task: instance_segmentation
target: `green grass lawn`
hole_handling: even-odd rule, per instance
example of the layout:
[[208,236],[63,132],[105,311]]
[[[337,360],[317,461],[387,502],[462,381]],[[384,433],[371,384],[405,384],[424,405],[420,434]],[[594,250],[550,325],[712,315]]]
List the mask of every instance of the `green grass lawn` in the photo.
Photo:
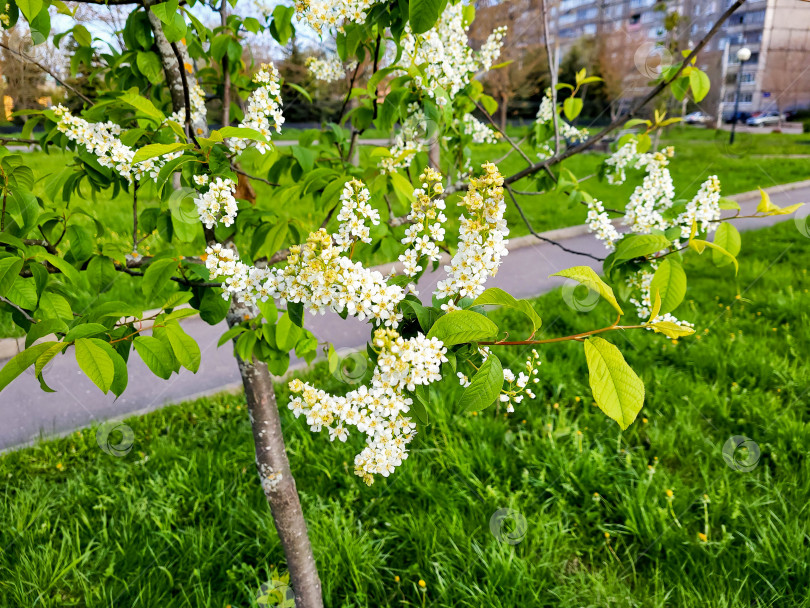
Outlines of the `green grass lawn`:
[[[810,474],[810,408],[810,293],[806,267],[810,245],[790,220],[774,228],[744,234],[739,278],[698,258],[681,316],[697,322],[697,336],[675,342],[644,332],[610,336],[645,380],[648,398],[637,422],[624,434],[592,404],[580,343],[544,347],[537,398],[508,417],[492,408],[477,415],[452,413],[458,389],[438,394],[431,409],[432,424],[420,428],[409,459],[390,477],[367,487],[350,471],[359,436],[342,445],[310,432],[286,410],[287,389],[279,387],[286,439],[319,565],[327,606],[536,607],[693,607],[808,606]],[[0,606],[244,607],[253,605],[257,589],[284,560],[254,468],[250,428],[242,396],[226,395],[175,406],[129,421],[136,441],[127,457],[115,458],[99,450],[91,429],[0,457]],[[594,327],[613,320],[604,303],[589,315],[571,311],[556,292],[535,300],[548,338]],[[750,471],[732,470],[722,455],[723,444],[735,434],[752,438],[761,453]],[[525,537],[515,546],[500,541],[490,531],[490,516],[507,507],[526,519]],[[341,387],[320,365],[302,376],[332,391]]]

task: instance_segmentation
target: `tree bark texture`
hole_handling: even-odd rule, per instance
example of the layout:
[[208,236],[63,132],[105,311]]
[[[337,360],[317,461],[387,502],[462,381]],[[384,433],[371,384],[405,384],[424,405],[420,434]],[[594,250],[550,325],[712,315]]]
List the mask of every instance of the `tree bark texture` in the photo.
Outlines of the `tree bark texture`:
[[[295,595],[295,608],[323,608],[321,585],[302,509],[286,451],[272,377],[264,363],[244,361],[236,357],[245,391],[255,445],[256,463],[262,487],[268,502],[285,556],[290,577],[290,585]],[[146,8],[155,38],[155,43],[162,61],[175,112],[186,112],[187,87],[193,76],[186,67],[191,65],[186,47],[182,42],[172,45],[165,37],[160,20],[148,9],[155,1],[147,0]],[[255,316],[255,312],[247,306],[232,300],[227,319],[229,326],[238,325],[247,315]],[[200,135],[207,135],[207,124],[193,124],[194,131]],[[185,86],[181,70],[187,70],[187,81]]]

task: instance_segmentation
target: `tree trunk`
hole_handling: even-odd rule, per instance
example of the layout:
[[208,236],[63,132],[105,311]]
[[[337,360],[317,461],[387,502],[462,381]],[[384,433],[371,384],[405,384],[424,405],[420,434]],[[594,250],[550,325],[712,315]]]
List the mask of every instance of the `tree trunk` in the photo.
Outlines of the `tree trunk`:
[[[296,608],[323,608],[322,590],[301,506],[287,456],[281,426],[272,377],[266,365],[260,362],[248,362],[237,358],[246,396],[254,438],[257,466],[262,487],[268,502],[285,556],[290,577],[290,585],[294,591]],[[192,65],[184,43],[170,44],[163,33],[161,21],[148,9],[155,0],[146,0],[145,5],[171,94],[174,112],[185,111],[186,90],[180,69],[187,69],[180,63]],[[227,317],[229,326],[235,325],[254,312],[245,305],[232,300]],[[193,124],[196,134],[207,134],[207,124]]]
[[501,131],[505,132],[507,124],[507,119],[508,97],[504,94],[501,95],[500,112],[500,127]]
[[[229,60],[226,53],[222,59],[223,81],[222,114],[222,127],[230,126],[231,81]],[[221,25],[224,29],[227,23],[227,0],[222,0],[220,9]]]

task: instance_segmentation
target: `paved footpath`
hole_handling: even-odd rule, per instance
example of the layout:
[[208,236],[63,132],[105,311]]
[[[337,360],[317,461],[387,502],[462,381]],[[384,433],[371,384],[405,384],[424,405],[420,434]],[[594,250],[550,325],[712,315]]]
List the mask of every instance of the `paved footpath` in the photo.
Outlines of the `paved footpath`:
[[[0,450],[28,444],[40,437],[60,435],[96,422],[155,410],[165,405],[224,390],[236,390],[240,385],[240,379],[230,345],[217,348],[217,341],[225,330],[224,324],[211,327],[196,317],[184,322],[184,329],[197,340],[202,352],[202,364],[197,374],[183,370],[166,382],[155,377],[134,353],[130,359],[128,388],[118,400],[102,394],[79,370],[72,356],[56,357],[45,372],[48,383],[57,392],[43,393],[32,372],[26,372],[0,393]],[[561,284],[561,279],[548,277],[555,272],[575,265],[589,265],[601,272],[601,264],[590,258],[565,252],[552,244],[540,242],[532,236],[513,240],[499,273],[487,284],[505,289],[517,297],[537,296]],[[322,341],[332,342],[338,350],[363,347],[369,336],[369,326],[353,319],[341,320],[336,314],[322,316],[306,315],[306,325]],[[580,226],[544,233],[548,237],[564,243],[566,248],[604,257],[604,247]],[[783,206],[799,202],[810,202],[810,181],[770,189],[774,203]],[[758,228],[784,220],[793,221],[793,216],[739,221],[735,224],[742,230]],[[427,274],[419,284],[420,293],[428,298],[444,272]],[[757,192],[734,197],[742,206],[744,215],[752,214],[760,197]],[[300,366],[304,362],[293,360],[292,366]]]

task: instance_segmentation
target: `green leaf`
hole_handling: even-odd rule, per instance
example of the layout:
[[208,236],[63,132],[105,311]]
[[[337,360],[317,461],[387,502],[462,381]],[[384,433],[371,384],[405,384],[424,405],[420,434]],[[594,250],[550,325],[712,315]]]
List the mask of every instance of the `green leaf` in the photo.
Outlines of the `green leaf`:
[[291,149],[292,154],[299,163],[303,171],[306,173],[310,172],[314,168],[314,164],[317,159],[318,155],[317,151],[297,145],[293,145]]
[[73,29],[73,36],[76,42],[81,46],[87,47],[91,46],[92,42],[92,37],[90,33],[84,25],[78,24]]
[[18,257],[7,257],[0,260],[0,296],[6,296],[9,292],[17,279],[24,263],[22,259]]
[[689,247],[694,250],[699,254],[702,254],[706,247],[708,247],[731,260],[735,267],[735,273],[738,273],[739,269],[739,265],[736,257],[717,244],[703,240],[697,239],[692,239],[689,243]]
[[409,7],[409,18],[411,29],[415,34],[423,34],[433,28],[440,16],[443,5],[442,0],[410,0]]
[[86,338],[91,336],[95,336],[109,331],[107,327],[98,323],[83,323],[74,327],[73,327],[65,334],[64,341],[67,342],[72,342],[82,338]]
[[570,121],[575,120],[581,112],[583,107],[583,101],[581,98],[569,97],[563,101],[563,111],[566,117]]
[[25,345],[27,349],[36,341],[48,335],[67,331],[67,325],[60,319],[49,319],[33,324],[26,334]]
[[258,131],[252,128],[227,126],[215,131],[211,135],[218,133],[224,138],[236,138],[245,139],[262,142],[268,142],[267,138]]
[[151,298],[153,294],[161,291],[168,283],[176,270],[178,266],[177,261],[171,258],[165,258],[152,262],[145,272],[142,284],[142,289],[147,298]]
[[68,321],[73,321],[73,315],[71,307],[67,300],[62,295],[47,291],[41,295],[38,308],[34,316],[38,319],[52,319],[56,318]]
[[492,340],[498,335],[498,326],[484,315],[468,310],[451,311],[439,318],[430,330],[427,337],[431,338],[435,337],[443,342],[445,346],[449,346],[466,343]]
[[707,95],[710,89],[710,79],[706,73],[698,69],[692,69],[689,75],[689,81],[692,92],[693,99],[697,103],[701,102]]
[[194,339],[185,332],[177,322],[167,323],[165,327],[166,334],[175,356],[182,366],[195,373],[198,371],[201,360],[201,353],[198,345]]
[[275,339],[276,337],[276,345],[280,351],[285,352],[290,350],[294,347],[300,336],[302,331],[300,327],[294,324],[289,314],[286,313],[279,318],[276,328]]
[[91,289],[95,292],[100,294],[109,290],[117,277],[117,273],[112,260],[105,256],[96,256],[90,259],[87,268],[87,276]]
[[157,54],[151,51],[138,51],[136,63],[139,71],[153,84],[160,84],[165,78],[160,59]]
[[662,321],[648,325],[657,333],[662,333],[670,338],[675,339],[685,336],[691,335],[695,333],[694,329],[687,327],[683,327],[673,322],[667,321]]
[[589,289],[596,292],[613,306],[621,316],[624,314],[617,300],[611,287],[602,280],[593,269],[587,266],[577,266],[556,273],[550,276],[558,276],[568,278],[576,281],[585,286]]
[[803,205],[803,203],[795,204],[785,208],[781,208],[772,202],[768,193],[760,188],[761,196],[761,201],[757,208],[757,212],[766,214],[767,215],[785,215],[793,213]]
[[17,6],[29,22],[30,23],[39,13],[43,6],[43,0],[17,0]]
[[75,267],[63,259],[49,253],[40,253],[36,255],[36,260],[46,261],[61,272],[68,281],[74,285],[81,284],[80,276]]
[[643,406],[645,390],[643,382],[629,366],[616,346],[598,337],[592,337],[584,342],[585,353],[590,375],[589,381],[597,406],[608,416],[616,421],[624,431],[635,419]]
[[90,379],[104,392],[108,392],[113,381],[115,373],[115,368],[112,359],[106,351],[90,340],[86,338],[80,338],[74,343],[76,360],[79,366]]
[[59,342],[43,342],[27,349],[23,351],[10,360],[6,364],[0,371],[0,392],[25,370],[36,362],[39,356]]
[[137,88],[132,88],[119,98],[121,101],[133,107],[141,113],[159,123],[164,121],[165,117],[161,111],[157,109],[155,105],[149,100],[139,94]]
[[134,346],[141,358],[150,370],[157,376],[163,379],[169,379],[173,370],[173,355],[163,343],[156,338],[149,336],[139,336],[134,339]]
[[624,238],[619,242],[614,255],[614,262],[633,259],[647,256],[667,248],[670,246],[670,241],[664,235],[656,235],[648,234],[646,235],[631,235]]
[[523,300],[518,300],[505,291],[499,288],[490,288],[485,291],[473,302],[472,306],[485,305],[494,305],[503,306],[514,309],[522,313],[528,317],[532,324],[532,336],[542,326],[542,320],[529,301]]
[[[110,390],[117,398],[123,393],[128,383],[128,371],[126,362],[122,356],[115,349],[112,345],[105,341],[97,338],[90,338],[90,341],[101,349],[105,351],[112,361],[114,366],[114,379],[110,386]],[[38,359],[37,365],[40,364]]]
[[470,385],[464,391],[458,404],[458,411],[479,411],[492,405],[499,396],[503,385],[504,376],[501,362],[494,354],[490,354],[470,381]]
[[[731,255],[735,257],[740,253],[741,247],[741,237],[739,232],[733,224],[726,222],[720,224],[716,232],[713,242]],[[718,250],[714,249],[712,253],[713,262],[718,266],[723,266],[733,262],[729,258]]]
[[681,264],[667,256],[660,264],[653,277],[650,287],[650,294],[659,293],[661,300],[661,306],[659,314],[664,314],[672,312],[683,300],[686,293],[687,283],[686,274]]
[[143,147],[136,152],[132,160],[133,165],[148,159],[168,154],[182,150],[192,148],[191,144],[177,143],[173,143],[169,144],[150,144]]
[[719,208],[723,210],[740,210],[740,204],[734,200],[729,198],[724,197],[719,200]]

